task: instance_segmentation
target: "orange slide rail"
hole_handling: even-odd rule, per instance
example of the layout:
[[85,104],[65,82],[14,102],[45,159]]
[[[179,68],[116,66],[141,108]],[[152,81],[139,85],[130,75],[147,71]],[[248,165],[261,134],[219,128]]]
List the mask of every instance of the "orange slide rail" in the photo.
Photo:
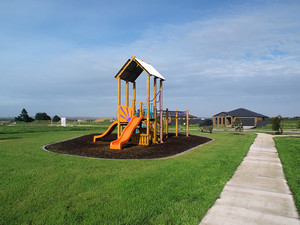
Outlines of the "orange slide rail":
[[93,142],[96,142],[96,139],[99,139],[103,137],[107,136],[112,133],[113,129],[114,130],[118,124],[118,122],[116,121],[112,123],[109,127],[103,134],[94,136],[93,138]]
[[110,145],[110,149],[113,149],[122,150],[122,145],[128,142],[133,133],[135,129],[140,123],[141,121],[144,117],[143,114],[141,117],[137,117],[136,115],[132,117],[132,118],[128,124],[125,128],[120,137],[116,140],[111,142]]

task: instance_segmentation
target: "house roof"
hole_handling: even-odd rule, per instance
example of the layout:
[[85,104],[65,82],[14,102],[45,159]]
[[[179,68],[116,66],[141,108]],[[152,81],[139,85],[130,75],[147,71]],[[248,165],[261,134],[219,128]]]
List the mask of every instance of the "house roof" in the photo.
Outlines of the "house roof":
[[126,81],[135,82],[135,81],[144,70],[147,74],[148,74],[157,78],[160,78],[161,80],[165,80],[165,79],[153,66],[148,63],[147,63],[140,59],[138,59],[133,56],[132,58],[127,60],[127,61],[116,75],[115,78],[116,78],[120,77],[121,79]]
[[269,117],[262,114],[257,113],[243,108],[239,108],[228,112],[222,112],[215,115],[213,116],[225,116],[229,115],[227,116],[238,117],[260,117],[267,118]]
[[226,112],[221,112],[215,115],[213,116],[226,116],[230,115]]

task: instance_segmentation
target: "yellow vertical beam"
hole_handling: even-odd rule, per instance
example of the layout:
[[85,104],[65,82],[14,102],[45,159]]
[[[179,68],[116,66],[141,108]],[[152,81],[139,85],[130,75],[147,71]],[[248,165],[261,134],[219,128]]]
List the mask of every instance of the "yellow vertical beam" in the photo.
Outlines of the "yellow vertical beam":
[[169,121],[168,114],[168,108],[166,108],[166,138],[168,138],[168,119]]
[[149,139],[150,127],[150,76],[148,73],[147,78],[147,135]]
[[126,105],[128,108],[129,104],[129,83],[130,82],[126,81]]
[[120,123],[120,113],[121,97],[121,80],[119,76],[118,78],[118,127],[117,134],[119,139],[120,135],[121,132],[120,131],[121,128]]
[[163,140],[163,125],[164,127],[163,120],[163,88],[162,84],[163,80],[161,79],[160,79],[160,113],[161,111],[160,116],[160,140],[162,144]]
[[143,114],[142,109],[142,102],[140,102],[140,116],[144,115]]
[[188,138],[189,134],[189,110],[187,110],[186,115],[186,135]]
[[176,136],[178,136],[178,110],[176,110]]
[[[154,128],[153,143],[157,143],[157,99],[155,97],[154,101]],[[156,95],[157,89],[157,81],[156,83],[157,78],[155,76],[154,78],[154,96],[153,94],[154,98]]]
[[133,116],[132,114],[133,117],[136,113],[136,82],[133,82],[133,97],[132,108],[132,112]]

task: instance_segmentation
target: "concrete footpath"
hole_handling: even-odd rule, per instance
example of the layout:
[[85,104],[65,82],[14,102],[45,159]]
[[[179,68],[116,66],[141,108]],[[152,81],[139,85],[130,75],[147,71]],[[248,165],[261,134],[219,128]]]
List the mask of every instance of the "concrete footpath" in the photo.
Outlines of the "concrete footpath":
[[276,225],[300,225],[300,222],[296,207],[290,190],[285,179],[281,163],[271,134],[267,134],[259,133],[246,156],[230,181],[228,181],[223,190],[220,197],[202,220],[200,225],[229,225],[260,224],[265,225],[269,224]]

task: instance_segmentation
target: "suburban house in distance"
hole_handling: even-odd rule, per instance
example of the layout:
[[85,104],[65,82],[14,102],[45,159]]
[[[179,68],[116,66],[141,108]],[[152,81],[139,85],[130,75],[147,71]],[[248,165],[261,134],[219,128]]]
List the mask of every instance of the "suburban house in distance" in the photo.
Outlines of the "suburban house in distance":
[[213,126],[226,126],[231,127],[234,123],[235,119],[239,119],[243,124],[243,126],[256,126],[263,121],[264,121],[269,117],[249,110],[243,108],[239,108],[228,112],[221,112],[213,116]]

